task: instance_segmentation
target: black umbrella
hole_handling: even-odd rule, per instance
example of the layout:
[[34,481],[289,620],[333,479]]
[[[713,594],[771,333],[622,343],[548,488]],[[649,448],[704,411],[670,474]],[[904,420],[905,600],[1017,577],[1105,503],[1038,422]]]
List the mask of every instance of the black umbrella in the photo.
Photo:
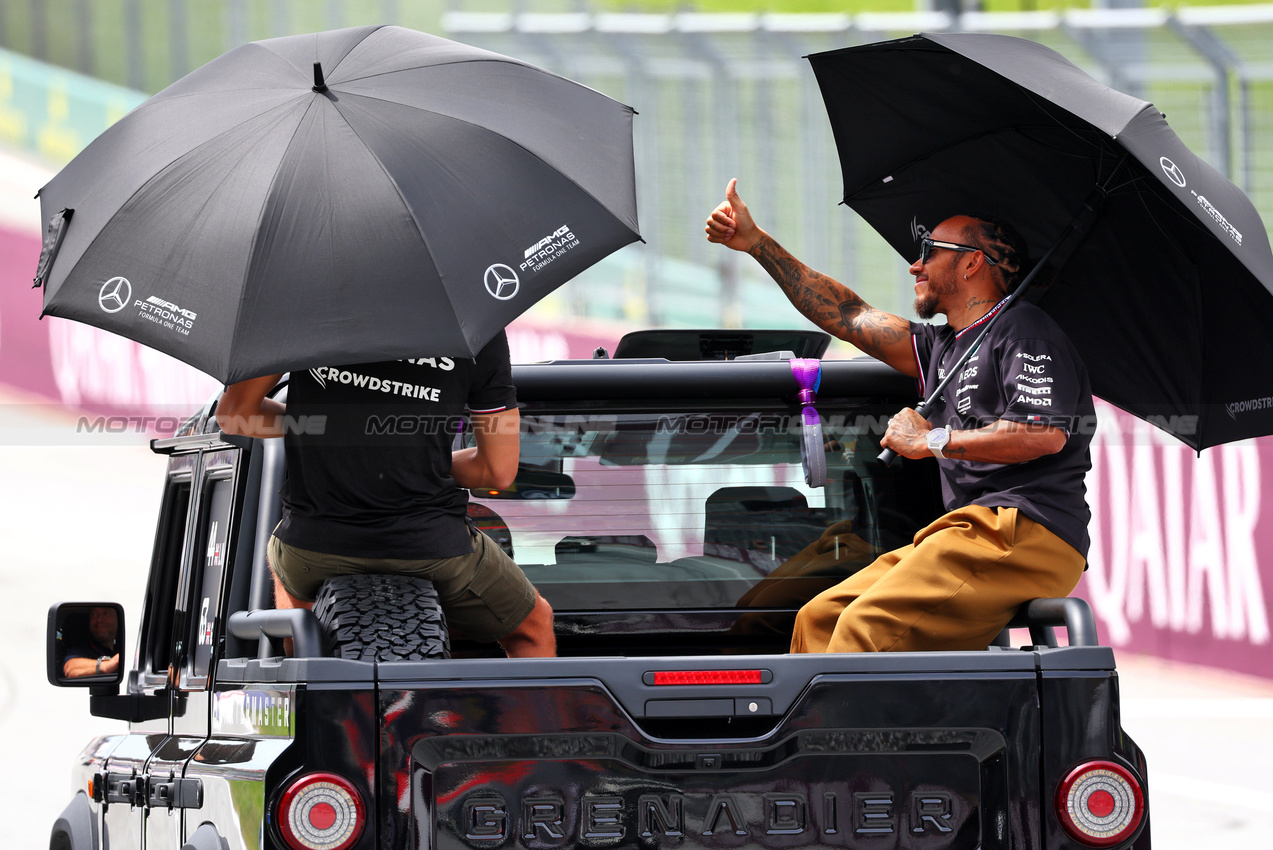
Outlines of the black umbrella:
[[1195,449],[1273,432],[1273,371],[1263,367],[1273,356],[1273,253],[1262,221],[1247,196],[1183,145],[1153,105],[1100,84],[1056,52],[1029,40],[990,34],[927,34],[809,56],[831,118],[844,177],[844,202],[864,217],[908,261],[920,255],[919,238],[952,214],[971,214],[1006,219],[1021,231],[1036,258],[1053,249],[1054,282],[1025,292],[1059,322],[1083,354],[1096,395],[1167,430]]
[[157,348],[227,382],[298,368],[419,356],[473,356],[491,337],[540,298],[613,251],[638,239],[631,109],[568,79],[500,55],[398,27],[366,27],[262,41],[237,48],[159,92],[101,135],[40,191],[42,215],[49,224],[36,282],[44,284],[44,314],[84,321]]

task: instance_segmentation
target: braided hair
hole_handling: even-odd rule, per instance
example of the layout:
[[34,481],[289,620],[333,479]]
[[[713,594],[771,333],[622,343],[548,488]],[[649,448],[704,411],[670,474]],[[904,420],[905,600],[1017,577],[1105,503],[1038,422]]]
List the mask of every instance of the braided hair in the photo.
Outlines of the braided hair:
[[1029,249],[1023,237],[1010,225],[1000,220],[982,216],[972,216],[976,220],[965,229],[963,238],[970,244],[983,250],[997,263],[989,269],[998,275],[999,286],[1003,294],[1012,293],[1036,263],[1029,256]]

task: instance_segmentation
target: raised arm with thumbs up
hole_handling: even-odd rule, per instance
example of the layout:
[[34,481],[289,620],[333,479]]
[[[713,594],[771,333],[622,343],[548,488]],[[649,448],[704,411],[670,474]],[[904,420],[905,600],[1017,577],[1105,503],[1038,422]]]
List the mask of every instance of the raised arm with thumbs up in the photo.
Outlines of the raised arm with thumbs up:
[[845,340],[907,375],[918,376],[918,366],[910,344],[910,324],[906,319],[873,308],[846,286],[812,269],[791,255],[765,231],[756,225],[746,205],[738,194],[736,177],[727,186],[725,200],[708,217],[705,230],[709,241],[753,256],[778,284],[796,308],[819,327],[832,335]]

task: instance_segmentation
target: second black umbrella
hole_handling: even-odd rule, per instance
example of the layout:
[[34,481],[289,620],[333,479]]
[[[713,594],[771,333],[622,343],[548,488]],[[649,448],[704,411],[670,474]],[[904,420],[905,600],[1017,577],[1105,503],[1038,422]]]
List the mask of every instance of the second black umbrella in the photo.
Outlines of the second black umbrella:
[[844,199],[908,261],[920,255],[920,238],[955,213],[987,216],[1010,221],[1027,239],[1036,258],[1060,244],[1052,266],[1060,272],[1051,286],[1025,293],[1054,317],[1076,344],[1089,369],[1095,394],[1155,424],[1196,448],[1273,432],[1273,373],[1242,364],[1273,360],[1273,255],[1263,223],[1246,195],[1186,147],[1152,104],[1106,87],[1051,49],[1031,41],[1002,35],[943,33],[860,46],[810,56],[832,122],[844,178]]

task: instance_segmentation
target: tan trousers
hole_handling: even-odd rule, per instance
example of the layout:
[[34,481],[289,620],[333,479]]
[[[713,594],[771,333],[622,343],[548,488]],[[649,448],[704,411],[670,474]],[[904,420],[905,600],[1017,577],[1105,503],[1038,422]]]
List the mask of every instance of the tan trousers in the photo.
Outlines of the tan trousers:
[[879,556],[872,564],[810,600],[798,611],[791,652],[824,652],[970,650],[985,649],[1010,620],[1021,603],[1036,598],[1068,596],[1080,579],[1086,562],[1077,550],[1015,508],[988,508],[974,505],[950,512],[916,534],[912,544]]

